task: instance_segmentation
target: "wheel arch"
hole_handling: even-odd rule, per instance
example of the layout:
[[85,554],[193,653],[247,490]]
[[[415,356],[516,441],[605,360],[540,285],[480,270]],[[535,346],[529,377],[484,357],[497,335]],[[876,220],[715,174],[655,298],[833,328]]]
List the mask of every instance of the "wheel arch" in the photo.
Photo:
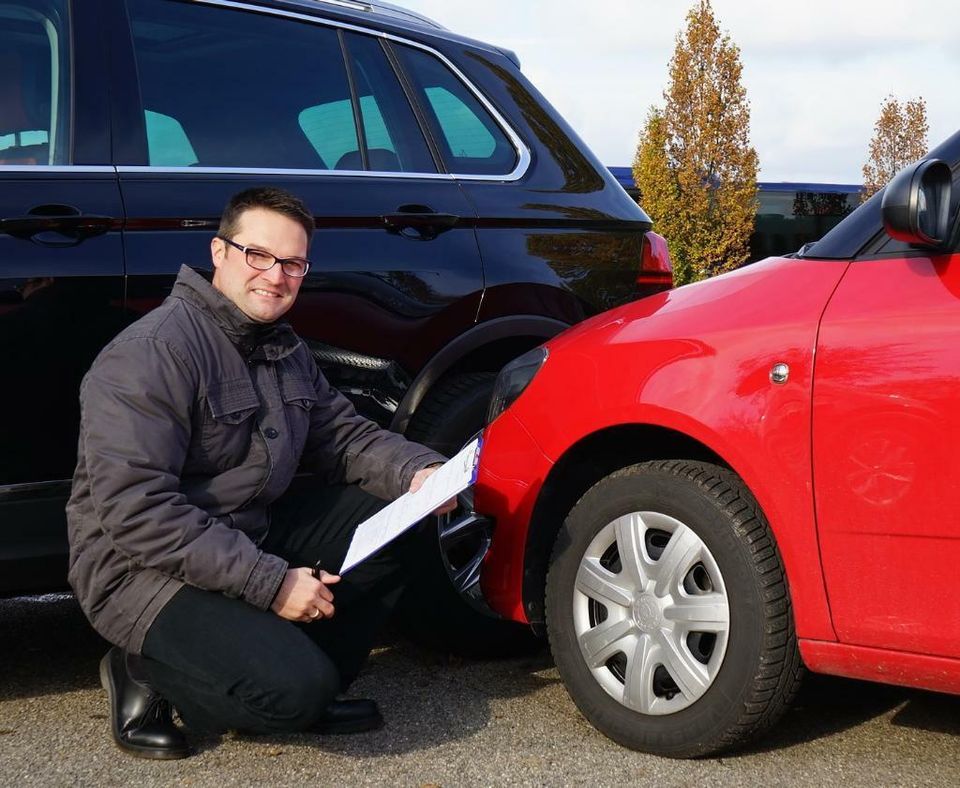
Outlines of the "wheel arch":
[[590,487],[614,471],[641,462],[660,459],[684,459],[708,462],[736,471],[710,447],[684,433],[658,425],[640,424],[624,424],[600,430],[582,438],[568,449],[553,466],[542,487],[532,513],[524,553],[523,588],[523,605],[528,621],[538,627],[544,623],[544,591],[550,554],[565,515]]
[[414,379],[398,407],[390,424],[390,430],[402,433],[406,431],[415,412],[431,389],[445,376],[462,372],[485,371],[497,372],[509,361],[566,329],[569,325],[561,321],[541,316],[511,316],[483,322],[457,337],[432,357]]

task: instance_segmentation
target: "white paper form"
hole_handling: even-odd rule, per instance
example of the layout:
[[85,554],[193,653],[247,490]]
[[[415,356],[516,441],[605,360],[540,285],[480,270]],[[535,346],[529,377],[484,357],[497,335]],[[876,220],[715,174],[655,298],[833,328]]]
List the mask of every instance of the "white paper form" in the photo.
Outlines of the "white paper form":
[[469,443],[453,458],[448,461],[431,474],[419,490],[412,494],[408,492],[359,525],[356,530],[339,573],[345,573],[417,523],[444,503],[475,483],[482,439],[478,438]]

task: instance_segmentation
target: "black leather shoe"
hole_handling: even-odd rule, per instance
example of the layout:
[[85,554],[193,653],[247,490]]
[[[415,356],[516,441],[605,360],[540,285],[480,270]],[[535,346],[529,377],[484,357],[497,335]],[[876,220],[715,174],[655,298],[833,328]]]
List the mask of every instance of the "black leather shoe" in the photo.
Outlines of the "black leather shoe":
[[190,755],[191,751],[183,734],[173,721],[170,704],[151,688],[131,675],[127,654],[115,646],[104,656],[100,663],[101,684],[107,690],[110,702],[112,734],[115,742],[119,748],[138,757],[154,759],[180,759]]
[[383,726],[383,719],[375,701],[367,699],[353,699],[333,701],[312,728],[314,732],[322,734],[343,734],[363,732],[377,729]]

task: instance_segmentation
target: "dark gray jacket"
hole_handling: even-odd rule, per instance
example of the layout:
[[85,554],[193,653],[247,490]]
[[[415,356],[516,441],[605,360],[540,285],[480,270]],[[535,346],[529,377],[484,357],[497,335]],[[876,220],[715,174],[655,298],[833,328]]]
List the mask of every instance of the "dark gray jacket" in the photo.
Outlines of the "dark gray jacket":
[[327,383],[305,346],[285,322],[265,326],[254,323],[200,275],[183,266],[168,300],[117,336],[100,354],[81,383],[81,425],[77,465],[67,512],[70,547],[69,580],[87,617],[106,640],[137,653],[155,616],[183,584],[220,592],[268,610],[287,569],[286,561],[258,549],[269,528],[269,505],[285,491],[297,470],[317,472],[323,482],[357,483],[370,493],[391,500],[406,491],[415,472],[444,458],[357,415],[351,404]]

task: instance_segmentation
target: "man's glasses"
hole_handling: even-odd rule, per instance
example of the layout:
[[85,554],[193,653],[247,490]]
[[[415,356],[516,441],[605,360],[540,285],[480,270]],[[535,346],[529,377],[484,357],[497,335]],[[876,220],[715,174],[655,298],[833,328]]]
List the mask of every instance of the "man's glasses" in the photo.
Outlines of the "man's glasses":
[[244,253],[247,265],[257,270],[266,271],[272,269],[274,265],[279,264],[284,274],[296,278],[303,278],[307,273],[310,266],[310,261],[306,259],[297,257],[285,258],[280,258],[266,251],[239,244],[230,239],[218,236],[223,241]]

